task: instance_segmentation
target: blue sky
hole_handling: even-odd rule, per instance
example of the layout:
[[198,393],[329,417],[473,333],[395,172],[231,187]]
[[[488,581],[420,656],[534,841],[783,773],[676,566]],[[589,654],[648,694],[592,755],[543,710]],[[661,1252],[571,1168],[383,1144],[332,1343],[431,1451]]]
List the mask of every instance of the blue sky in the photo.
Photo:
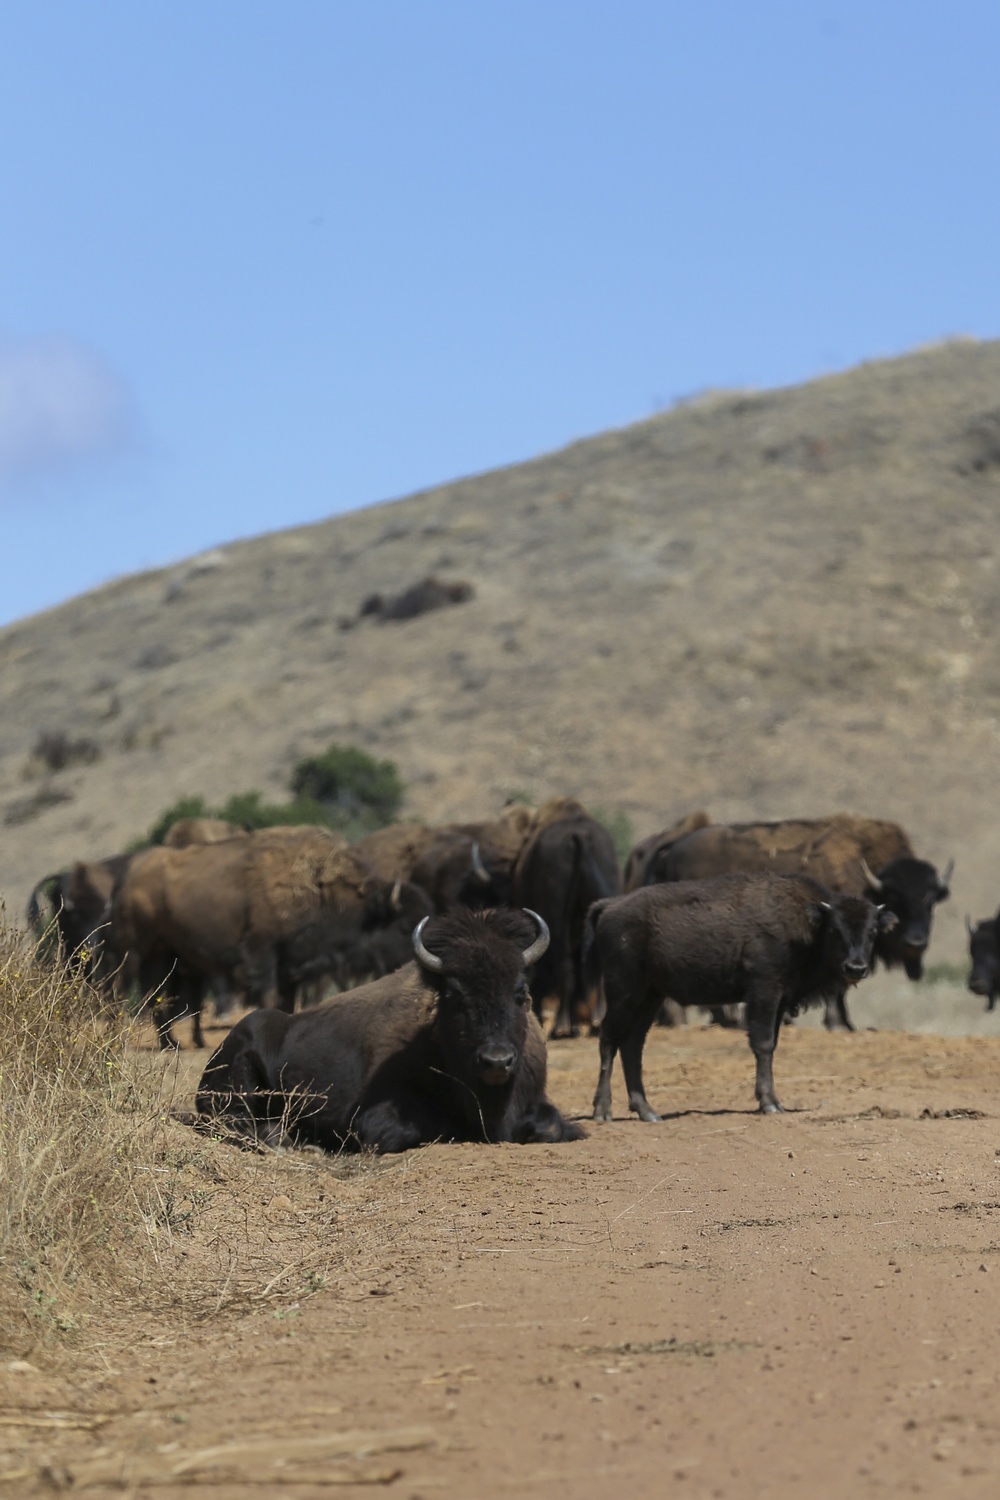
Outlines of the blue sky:
[[1000,335],[1000,96],[1000,8],[994,2],[654,3],[649,0],[141,0],[8,0],[0,19],[0,622],[36,610],[121,572],[172,560],[234,537],[299,523],[547,450],[709,386],[785,384],[952,334]]

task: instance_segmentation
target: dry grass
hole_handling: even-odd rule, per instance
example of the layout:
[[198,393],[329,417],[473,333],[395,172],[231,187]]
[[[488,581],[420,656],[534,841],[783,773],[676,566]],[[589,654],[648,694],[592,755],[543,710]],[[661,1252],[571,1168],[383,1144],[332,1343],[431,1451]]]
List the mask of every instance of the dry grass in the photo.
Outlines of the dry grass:
[[41,960],[13,928],[0,929],[0,1349],[21,1355],[40,1343],[85,1345],[99,1324],[124,1329],[131,1313],[188,1325],[228,1313],[301,1300],[343,1273],[353,1281],[379,1247],[367,1231],[393,1174],[365,1159],[331,1159],[302,1153],[248,1152],[195,1133],[170,1117],[171,1104],[188,1093],[202,1059],[181,1053],[185,1072],[173,1060],[135,1048],[136,1024],[110,1017],[99,995],[69,971]]

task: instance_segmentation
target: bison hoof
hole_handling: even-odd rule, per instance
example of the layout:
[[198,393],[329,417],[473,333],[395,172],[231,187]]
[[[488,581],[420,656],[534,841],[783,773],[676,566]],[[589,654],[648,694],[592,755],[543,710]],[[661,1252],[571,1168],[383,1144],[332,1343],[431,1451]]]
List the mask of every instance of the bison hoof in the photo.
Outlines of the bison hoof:
[[662,1121],[662,1116],[658,1113],[644,1100],[640,1101],[630,1102],[630,1108],[633,1112],[637,1113],[641,1121],[649,1123],[654,1123]]
[[612,1119],[612,1111],[610,1103],[606,1104],[602,1103],[595,1103],[592,1117],[595,1122],[610,1122]]
[[759,1104],[759,1110],[763,1114],[785,1113],[784,1107],[778,1100],[773,1099],[769,1100],[761,1100]]

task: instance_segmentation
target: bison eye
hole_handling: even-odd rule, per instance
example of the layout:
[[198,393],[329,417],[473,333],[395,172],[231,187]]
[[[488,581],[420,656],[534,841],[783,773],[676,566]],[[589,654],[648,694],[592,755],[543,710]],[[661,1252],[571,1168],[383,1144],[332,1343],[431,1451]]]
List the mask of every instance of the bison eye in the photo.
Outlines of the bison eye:
[[447,987],[447,992],[450,998],[460,1001],[464,1001],[466,997],[461,985],[456,980],[449,980]]

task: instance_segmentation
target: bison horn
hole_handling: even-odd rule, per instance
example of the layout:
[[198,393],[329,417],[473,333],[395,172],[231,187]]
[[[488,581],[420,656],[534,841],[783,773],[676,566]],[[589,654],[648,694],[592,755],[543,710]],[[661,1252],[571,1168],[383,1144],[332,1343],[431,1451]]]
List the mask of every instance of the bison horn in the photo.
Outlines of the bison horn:
[[485,886],[489,886],[491,882],[491,877],[481,858],[478,841],[474,841],[472,845],[471,861],[473,873],[478,881]]
[[947,890],[954,869],[955,861],[951,858],[943,874],[940,878],[939,884],[942,890]]
[[540,915],[528,908],[523,908],[527,915],[533,919],[539,928],[538,935],[533,943],[524,951],[522,957],[526,968],[538,960],[546,951],[550,942],[550,934],[548,926]]
[[965,925],[967,933],[970,937],[973,935],[973,926],[969,916],[966,912],[965,917]]
[[390,904],[393,910],[397,912],[400,911],[400,896],[402,884],[402,880],[398,879],[393,884],[390,896]]
[[415,954],[419,962],[432,972],[439,973],[443,971],[444,963],[442,959],[428,951],[422,941],[422,931],[430,917],[425,916],[417,925],[413,934],[413,945]]
[[873,890],[877,893],[881,893],[883,889],[883,882],[872,872],[863,856],[860,861],[862,871],[867,884]]

